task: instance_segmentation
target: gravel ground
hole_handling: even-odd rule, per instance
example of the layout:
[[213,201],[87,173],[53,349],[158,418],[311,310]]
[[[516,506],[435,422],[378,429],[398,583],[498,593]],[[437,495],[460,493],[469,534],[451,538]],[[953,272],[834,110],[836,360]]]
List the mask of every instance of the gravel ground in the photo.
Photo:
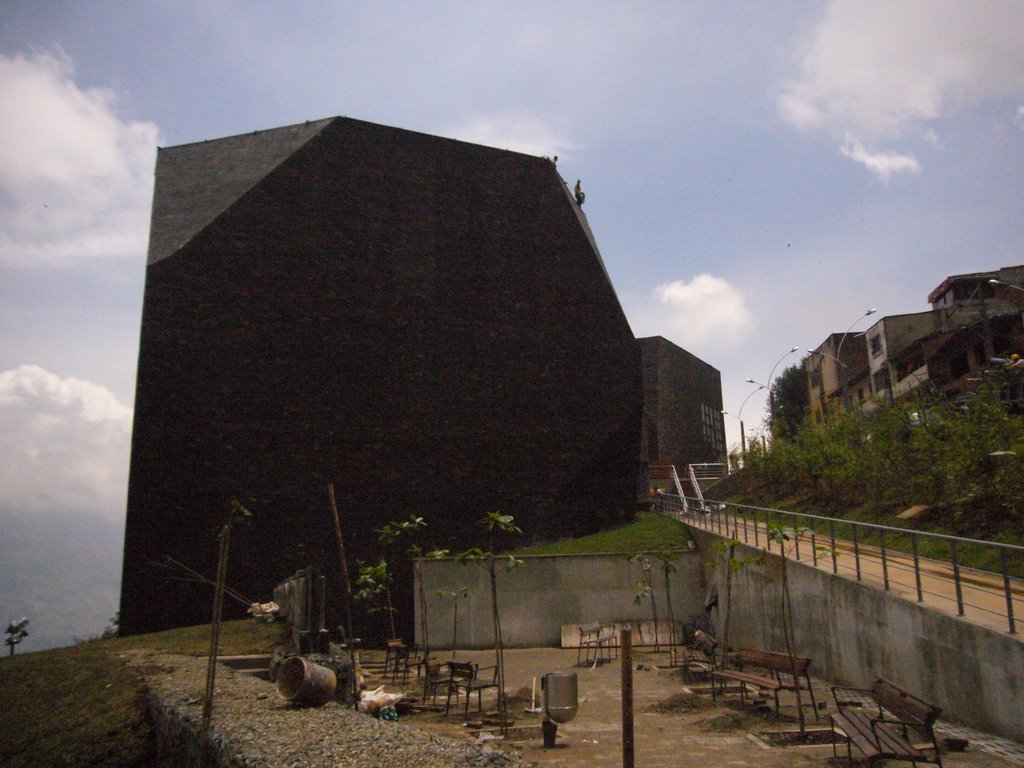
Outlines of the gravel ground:
[[[272,684],[219,665],[217,672],[212,742],[219,756],[219,765],[234,768],[425,768],[436,766],[467,766],[471,768],[521,768],[526,765],[518,755],[425,732],[398,722],[382,721],[332,703],[319,708],[301,708],[280,700]],[[156,728],[158,744],[170,753],[170,765],[196,765],[195,738],[202,715],[202,699],[205,688],[206,660],[141,651],[124,654],[127,661],[143,675],[150,692],[150,703],[157,716]]]

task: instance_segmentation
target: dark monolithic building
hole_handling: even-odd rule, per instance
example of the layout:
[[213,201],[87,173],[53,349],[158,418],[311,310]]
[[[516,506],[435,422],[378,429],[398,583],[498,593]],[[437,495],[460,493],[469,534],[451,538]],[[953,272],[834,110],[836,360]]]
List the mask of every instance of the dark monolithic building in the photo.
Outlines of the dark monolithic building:
[[642,351],[644,394],[644,426],[641,458],[645,461],[670,461],[681,471],[687,464],[708,463],[725,463],[726,447],[722,411],[723,407],[720,372],[695,356],[660,336],[637,339]]
[[551,161],[341,117],[162,150],[158,156],[140,347],[121,601],[121,629],[129,634],[210,620],[210,586],[168,578],[167,556],[211,577],[215,571],[218,529],[233,498],[253,511],[253,523],[233,533],[227,581],[252,599],[266,599],[276,583],[305,565],[320,565],[340,592],[339,556],[326,487],[333,482],[350,559],[375,560],[379,553],[375,528],[417,514],[429,523],[422,543],[454,549],[483,543],[473,523],[490,510],[513,514],[528,539],[582,534],[632,517],[636,498],[643,406],[641,348],[633,337],[584,216]]

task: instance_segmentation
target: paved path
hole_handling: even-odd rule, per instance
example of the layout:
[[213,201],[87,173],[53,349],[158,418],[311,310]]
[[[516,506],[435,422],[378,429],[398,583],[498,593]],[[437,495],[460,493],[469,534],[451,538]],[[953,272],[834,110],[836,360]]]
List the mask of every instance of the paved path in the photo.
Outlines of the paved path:
[[[770,713],[755,714],[753,707],[737,708],[738,695],[721,696],[715,706],[706,695],[686,696],[688,686],[705,687],[705,682],[684,680],[679,670],[666,669],[668,656],[640,650],[635,660],[634,668],[635,764],[638,768],[665,768],[681,766],[728,766],[766,768],[830,765],[832,747],[767,748],[749,736],[750,731],[795,729],[794,700],[784,698],[781,722]],[[543,766],[561,766],[565,768],[602,768],[622,765],[621,732],[621,666],[618,660],[593,668],[575,668],[575,649],[512,649],[505,653],[507,686],[510,692],[532,687],[533,678],[554,671],[572,671],[578,674],[579,713],[573,721],[559,727],[557,747],[546,750],[538,733],[515,746],[526,759]],[[972,746],[967,752],[943,754],[943,761],[947,768],[995,768],[1024,764],[1024,747],[959,730],[954,735],[967,734]],[[463,726],[461,714],[445,717],[439,714],[411,715],[403,722],[429,730],[473,738],[469,730]],[[460,651],[457,658],[493,664],[493,651]],[[530,705],[520,701],[515,712],[518,725],[539,724],[539,716],[523,711]],[[1011,753],[1010,758],[977,748],[986,739]],[[669,714],[651,707],[682,694]],[[825,684],[816,682],[816,696],[832,705]],[[828,727],[828,709],[816,725],[808,709],[808,726]],[[484,700],[484,709],[495,706],[493,696]]]
[[[884,590],[887,570],[890,593],[916,602],[918,596],[913,557],[887,548],[884,566],[880,548],[874,546],[860,544],[855,558],[853,542],[836,539],[838,576],[857,579],[857,563],[859,559],[861,583]],[[1008,609],[1004,582],[1001,575],[960,567],[961,595],[965,618],[987,627],[1009,632]],[[920,559],[922,603],[950,615],[959,615],[954,569],[950,562]],[[696,518],[683,516],[678,518],[686,524],[716,535],[723,535],[728,527],[729,535],[752,546],[757,542],[764,548],[767,540],[767,525],[722,514],[722,523],[718,526],[717,517]],[[799,562],[833,572],[833,562],[828,554],[818,552],[816,565],[810,533],[805,533],[801,540],[799,550]],[[1019,579],[1011,579],[1011,593],[1017,633],[1024,634],[1024,583]],[[831,545],[828,536],[818,536],[814,543],[819,547]],[[796,547],[790,546],[791,555],[796,555]]]

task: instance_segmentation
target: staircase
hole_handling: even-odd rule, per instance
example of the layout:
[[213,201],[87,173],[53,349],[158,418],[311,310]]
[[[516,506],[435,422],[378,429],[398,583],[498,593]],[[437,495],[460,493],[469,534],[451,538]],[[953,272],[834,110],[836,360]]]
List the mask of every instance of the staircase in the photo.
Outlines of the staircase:
[[660,491],[678,496],[682,499],[684,510],[687,505],[687,497],[681,480],[671,459],[666,460],[651,460],[648,465],[650,488],[654,491]]

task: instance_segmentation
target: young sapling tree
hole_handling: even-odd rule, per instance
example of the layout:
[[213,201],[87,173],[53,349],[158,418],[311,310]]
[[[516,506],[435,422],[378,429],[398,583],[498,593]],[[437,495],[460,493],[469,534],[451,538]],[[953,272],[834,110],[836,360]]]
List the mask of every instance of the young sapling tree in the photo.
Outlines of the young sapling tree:
[[468,596],[468,589],[463,586],[454,591],[439,590],[435,593],[438,597],[449,600],[452,604],[453,611],[452,632],[452,640],[451,645],[452,659],[456,659],[456,652],[458,617],[458,601]]
[[[464,564],[471,563],[484,567],[489,576],[496,659],[496,679],[498,687],[498,698],[499,716],[502,734],[507,733],[509,723],[505,690],[503,655],[503,645],[500,616],[498,605],[496,563],[498,557],[494,551],[494,541],[497,536],[522,533],[521,529],[515,525],[513,516],[491,511],[477,523],[486,532],[487,549],[471,548],[456,556],[457,561]],[[522,561],[510,554],[501,558],[505,561],[506,571],[510,572],[522,565]]]

